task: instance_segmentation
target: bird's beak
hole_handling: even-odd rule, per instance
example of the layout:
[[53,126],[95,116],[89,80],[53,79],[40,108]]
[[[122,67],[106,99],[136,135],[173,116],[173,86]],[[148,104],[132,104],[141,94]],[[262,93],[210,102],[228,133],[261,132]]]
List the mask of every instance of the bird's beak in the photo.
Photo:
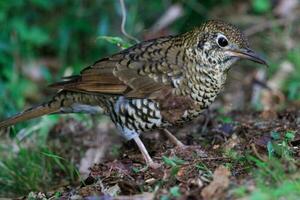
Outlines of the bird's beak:
[[266,65],[268,68],[268,65],[266,61],[257,54],[257,53],[250,49],[246,48],[244,49],[238,49],[230,50],[230,54],[235,57],[247,59],[258,63],[261,64]]

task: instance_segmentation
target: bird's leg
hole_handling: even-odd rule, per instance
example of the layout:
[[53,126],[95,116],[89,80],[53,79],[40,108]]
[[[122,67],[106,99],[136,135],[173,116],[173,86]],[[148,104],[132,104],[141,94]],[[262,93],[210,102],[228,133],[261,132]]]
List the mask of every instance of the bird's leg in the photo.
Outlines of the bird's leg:
[[173,144],[177,146],[177,147],[184,148],[185,146],[182,142],[177,139],[171,132],[166,129],[164,129],[160,131],[163,132]]
[[133,138],[142,154],[146,162],[147,166],[152,167],[150,168],[156,169],[160,167],[160,164],[154,162],[148,152],[146,148],[143,143],[139,137],[140,136],[137,136]]

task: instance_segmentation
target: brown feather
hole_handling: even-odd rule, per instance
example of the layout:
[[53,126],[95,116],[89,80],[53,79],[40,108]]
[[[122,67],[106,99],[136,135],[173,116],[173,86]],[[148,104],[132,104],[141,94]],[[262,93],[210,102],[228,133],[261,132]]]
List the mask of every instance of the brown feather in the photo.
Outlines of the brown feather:
[[175,63],[173,54],[177,53],[179,50],[179,45],[171,45],[177,42],[176,37],[165,37],[159,39],[143,42],[110,57],[99,60],[95,64],[84,69],[79,76],[70,77],[65,81],[52,84],[50,87],[67,90],[88,93],[96,93],[105,94],[124,95],[130,98],[146,98],[155,92],[166,86],[172,88],[171,76],[183,70],[184,66],[183,64],[179,66]]

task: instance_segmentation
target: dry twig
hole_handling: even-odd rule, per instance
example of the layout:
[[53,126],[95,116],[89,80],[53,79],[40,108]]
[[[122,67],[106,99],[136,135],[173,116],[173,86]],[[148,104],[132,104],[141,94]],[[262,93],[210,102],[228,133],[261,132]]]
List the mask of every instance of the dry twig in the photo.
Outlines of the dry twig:
[[128,38],[135,41],[137,43],[140,41],[136,38],[132,36],[126,32],[125,27],[127,15],[127,13],[125,5],[124,0],[120,0],[121,9],[122,13],[122,19],[121,28],[121,32]]

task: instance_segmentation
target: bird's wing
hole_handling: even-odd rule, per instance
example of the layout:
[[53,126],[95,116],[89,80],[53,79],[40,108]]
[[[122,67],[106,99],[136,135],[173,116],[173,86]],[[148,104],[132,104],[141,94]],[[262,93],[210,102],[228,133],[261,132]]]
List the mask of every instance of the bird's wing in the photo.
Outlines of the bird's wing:
[[174,88],[173,79],[177,79],[183,76],[185,53],[179,39],[175,37],[164,37],[158,39],[146,41],[138,44],[132,47],[122,51],[110,57],[105,58],[98,61],[93,65],[86,68],[77,76],[67,77],[64,81],[52,84],[51,87],[59,89],[89,93],[103,94],[124,95],[131,98],[148,98],[152,95],[160,95],[156,92],[162,89],[170,89]]

